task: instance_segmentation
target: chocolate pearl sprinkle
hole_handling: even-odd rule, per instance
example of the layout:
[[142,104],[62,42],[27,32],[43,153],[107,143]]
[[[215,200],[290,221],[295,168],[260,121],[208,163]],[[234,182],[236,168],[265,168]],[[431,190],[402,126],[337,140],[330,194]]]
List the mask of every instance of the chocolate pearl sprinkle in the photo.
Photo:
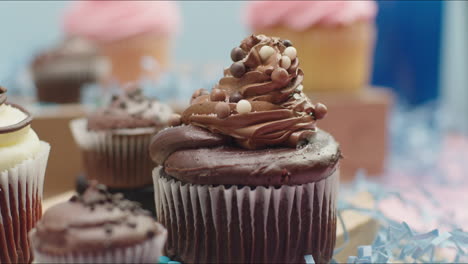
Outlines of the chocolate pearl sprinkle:
[[69,200],[71,202],[77,202],[78,200],[78,196],[77,195],[73,195]]
[[220,90],[221,89],[214,88],[211,93],[210,96],[210,100],[213,101],[224,101],[226,99],[226,95],[224,91]]
[[237,103],[238,102],[243,98],[241,94],[238,92],[236,92],[232,94],[229,98],[229,102],[233,103]]
[[272,72],[271,77],[274,82],[281,83],[285,83],[288,79],[289,75],[287,71],[283,68],[277,68]]
[[178,114],[172,114],[170,118],[169,117],[168,125],[174,127],[172,126],[177,126],[181,125],[181,116]]
[[227,118],[230,114],[231,110],[229,104],[224,102],[220,102],[216,104],[215,108],[215,112],[218,118],[222,119]]
[[231,55],[231,59],[235,62],[242,60],[246,55],[245,51],[238,47],[234,47],[236,48],[233,48],[230,55]]
[[315,106],[315,108],[314,115],[317,120],[322,119],[325,117],[328,111],[327,107],[323,104],[321,103],[317,103]]
[[283,45],[287,47],[293,46],[292,42],[291,41],[286,39],[287,40],[283,40]]
[[245,67],[244,63],[240,62],[236,62],[231,65],[230,70],[231,74],[236,78],[240,78],[244,75],[246,71],[246,67]]

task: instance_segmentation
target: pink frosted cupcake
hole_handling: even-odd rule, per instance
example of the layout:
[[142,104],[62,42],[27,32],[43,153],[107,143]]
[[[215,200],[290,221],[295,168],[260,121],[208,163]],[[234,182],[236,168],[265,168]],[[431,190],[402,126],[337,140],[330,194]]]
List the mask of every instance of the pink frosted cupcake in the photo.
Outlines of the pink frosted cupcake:
[[143,74],[151,77],[155,75],[159,67],[154,67],[150,69],[142,67],[142,59],[147,56],[154,58],[163,69],[169,65],[169,56],[172,38],[179,28],[180,16],[177,4],[169,1],[77,1],[66,11],[64,19],[64,28],[66,33],[73,36],[81,36],[94,42],[100,47],[103,54],[109,57],[111,61],[114,78],[121,82],[137,81]]
[[359,91],[367,85],[370,74],[375,35],[375,25],[374,21],[377,10],[375,1],[251,1],[246,7],[245,21],[254,33],[276,36],[290,40],[301,54],[301,66],[308,78],[304,80],[304,90],[309,91]]

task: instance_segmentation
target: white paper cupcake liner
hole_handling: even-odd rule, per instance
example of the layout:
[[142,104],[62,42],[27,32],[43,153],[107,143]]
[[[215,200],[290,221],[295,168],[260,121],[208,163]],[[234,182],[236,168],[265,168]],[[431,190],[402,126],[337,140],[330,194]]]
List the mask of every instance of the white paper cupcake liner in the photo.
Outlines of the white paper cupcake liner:
[[83,118],[81,119],[72,120],[70,124],[71,130],[76,142],[82,151],[85,173],[86,178],[90,180],[94,179],[112,188],[132,188],[141,187],[152,183],[151,172],[155,165],[151,159],[149,153],[149,147],[152,136],[156,133],[155,128],[122,129],[110,131],[89,131],[87,128],[87,120]]
[[160,175],[161,167],[157,167],[153,172],[157,218],[168,230],[167,252],[169,256],[176,256],[186,263],[303,263],[305,255],[312,254],[317,263],[330,262],[336,239],[336,200],[339,177],[338,170],[330,176],[317,182],[293,186],[269,187],[232,187],[186,184]]
[[[46,264],[53,263],[109,263],[142,263],[157,264],[158,260],[162,253],[167,236],[167,232],[165,231],[149,240],[131,247],[111,249],[105,251],[89,253],[76,253],[68,255],[58,256],[43,253],[33,248],[35,258],[33,263],[42,263]],[[158,224],[160,229],[163,230],[163,226]],[[33,236],[34,230],[33,230],[30,235]]]
[[29,243],[27,233],[31,230],[42,215],[42,206],[43,184],[50,148],[49,144],[44,142],[40,142],[40,151],[34,158],[28,159],[10,169],[0,172],[0,263],[30,263],[32,259],[32,255],[29,248]]

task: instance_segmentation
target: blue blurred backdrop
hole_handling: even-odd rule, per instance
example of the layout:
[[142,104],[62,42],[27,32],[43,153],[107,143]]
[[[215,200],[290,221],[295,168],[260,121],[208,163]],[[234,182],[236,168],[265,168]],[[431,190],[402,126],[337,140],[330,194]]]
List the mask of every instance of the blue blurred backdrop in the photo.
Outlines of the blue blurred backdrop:
[[[401,100],[411,105],[416,105],[436,99],[440,93],[441,75],[447,63],[451,64],[453,59],[443,60],[443,48],[451,45],[444,42],[442,36],[447,37],[443,30],[446,18],[452,16],[446,14],[444,6],[451,5],[453,1],[395,1],[379,0],[379,13],[377,19],[378,37],[372,82],[377,85],[388,86],[395,90]],[[174,55],[177,63],[188,63],[192,65],[203,65],[211,63],[229,65],[229,51],[249,32],[241,20],[242,7],[246,2],[236,1],[180,1],[180,5],[184,21],[183,30],[177,40]],[[0,82],[5,82],[15,71],[24,66],[35,52],[56,42],[62,37],[60,25],[61,10],[70,2],[64,1],[2,1],[0,5],[0,30],[2,37],[0,44]],[[459,23],[453,26],[467,29],[467,25]],[[463,0],[460,5],[468,6]]]

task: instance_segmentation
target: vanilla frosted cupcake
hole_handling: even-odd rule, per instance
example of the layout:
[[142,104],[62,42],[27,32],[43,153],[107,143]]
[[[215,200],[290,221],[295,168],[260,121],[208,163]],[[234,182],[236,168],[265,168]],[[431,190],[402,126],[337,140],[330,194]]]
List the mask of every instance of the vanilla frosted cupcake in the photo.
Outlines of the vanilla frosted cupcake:
[[372,58],[375,39],[375,24],[374,20],[377,10],[375,1],[344,1],[252,1],[247,3],[245,20],[253,33],[276,36],[290,40],[301,54],[301,66],[308,78],[304,80],[304,87],[306,91],[359,91],[366,87],[369,81],[372,64]]
[[50,148],[49,144],[40,141],[36,133],[31,129],[30,124],[32,120],[31,114],[21,107],[16,105],[7,103],[6,89],[0,86],[0,263],[30,263],[32,258],[26,233],[35,226],[42,213],[42,196],[44,176]]
[[173,113],[169,106],[158,101],[144,96],[138,87],[133,87],[127,91],[113,97],[110,105],[91,114],[86,118],[71,121],[71,127],[75,140],[81,149],[83,156],[85,173],[87,180],[96,180],[110,188],[137,188],[152,184],[151,172],[155,165],[149,157],[148,148],[152,136],[170,124]]
[[[172,37],[178,32],[180,21],[180,16],[177,3],[170,1],[75,1],[65,14],[64,21],[65,32],[72,36],[79,36],[89,39],[98,45],[104,55],[108,56],[111,62],[113,77],[122,83],[138,80],[141,76],[154,77],[160,69],[164,69],[168,67],[170,59],[170,50],[172,46]],[[159,66],[153,66],[146,68],[142,67],[142,59],[147,56],[154,59]]]

